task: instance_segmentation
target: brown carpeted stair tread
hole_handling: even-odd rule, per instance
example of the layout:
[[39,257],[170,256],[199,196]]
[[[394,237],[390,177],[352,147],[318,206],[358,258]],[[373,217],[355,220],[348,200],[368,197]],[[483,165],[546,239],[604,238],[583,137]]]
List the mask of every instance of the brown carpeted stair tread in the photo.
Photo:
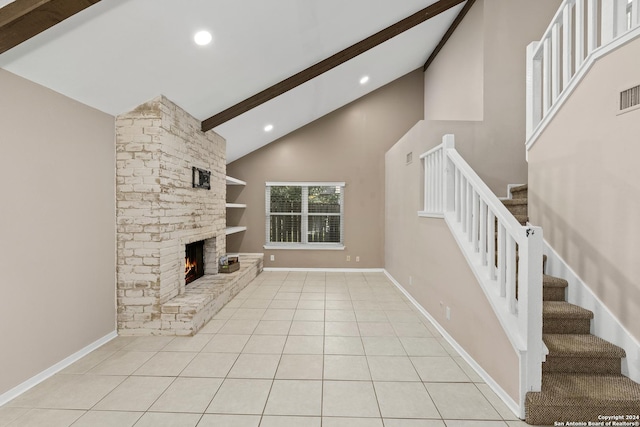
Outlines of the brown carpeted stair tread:
[[528,203],[528,199],[524,198],[520,198],[516,199],[501,199],[502,203],[506,206],[522,206],[522,205],[526,206]]
[[515,186],[510,188],[510,192],[513,194],[514,193],[518,193],[523,192],[528,190],[528,184],[522,184],[524,185]]
[[565,301],[543,301],[543,318],[555,318],[578,319],[593,319],[594,315],[592,311],[583,308],[569,303]]
[[564,408],[575,406],[612,409],[621,408],[634,408],[640,412],[640,385],[622,375],[601,375],[579,374],[550,373],[543,376],[541,392],[533,392],[527,393],[526,400],[528,405],[540,405]]
[[568,282],[564,279],[549,275],[543,274],[543,286],[545,287],[564,288],[568,287]]
[[623,358],[627,356],[623,349],[605,340],[590,334],[543,334],[543,340],[549,350],[549,356],[558,357],[584,357]]

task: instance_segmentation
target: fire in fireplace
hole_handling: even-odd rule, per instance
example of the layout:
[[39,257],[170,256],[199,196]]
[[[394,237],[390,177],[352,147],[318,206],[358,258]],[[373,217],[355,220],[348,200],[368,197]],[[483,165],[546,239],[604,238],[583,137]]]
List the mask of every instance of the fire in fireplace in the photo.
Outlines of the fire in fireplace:
[[187,244],[185,250],[185,286],[204,275],[204,241],[199,241],[193,243]]

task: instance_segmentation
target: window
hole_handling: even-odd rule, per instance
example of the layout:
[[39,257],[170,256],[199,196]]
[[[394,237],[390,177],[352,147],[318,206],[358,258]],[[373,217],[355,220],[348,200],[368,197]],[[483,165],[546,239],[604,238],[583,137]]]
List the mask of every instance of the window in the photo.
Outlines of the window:
[[266,248],[319,249],[343,249],[344,221],[344,183],[305,183],[283,182],[267,182],[265,195],[266,217]]

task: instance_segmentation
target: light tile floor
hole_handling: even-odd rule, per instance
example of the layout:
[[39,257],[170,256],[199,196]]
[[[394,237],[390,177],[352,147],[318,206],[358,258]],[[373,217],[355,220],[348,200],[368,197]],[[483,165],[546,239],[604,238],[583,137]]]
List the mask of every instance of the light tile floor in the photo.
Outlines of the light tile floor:
[[223,309],[195,337],[118,337],[52,377],[0,408],[0,426],[95,427],[109,426],[248,427],[519,427],[523,425],[479,377],[382,273],[264,272]]

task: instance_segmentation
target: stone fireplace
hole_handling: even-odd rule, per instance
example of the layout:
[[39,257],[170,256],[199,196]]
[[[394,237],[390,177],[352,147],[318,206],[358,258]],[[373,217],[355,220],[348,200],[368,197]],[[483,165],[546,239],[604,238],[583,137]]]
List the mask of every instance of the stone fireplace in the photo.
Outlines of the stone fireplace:
[[[172,334],[187,335],[195,332],[188,313],[175,304],[175,298],[185,293],[185,261],[187,244],[201,241],[205,276],[217,273],[218,258],[225,253],[226,144],[223,138],[211,131],[204,133],[200,131],[200,122],[166,98],[161,96],[116,119],[117,269],[118,331],[123,335],[160,334]],[[210,172],[210,189],[194,187],[193,167]]]

